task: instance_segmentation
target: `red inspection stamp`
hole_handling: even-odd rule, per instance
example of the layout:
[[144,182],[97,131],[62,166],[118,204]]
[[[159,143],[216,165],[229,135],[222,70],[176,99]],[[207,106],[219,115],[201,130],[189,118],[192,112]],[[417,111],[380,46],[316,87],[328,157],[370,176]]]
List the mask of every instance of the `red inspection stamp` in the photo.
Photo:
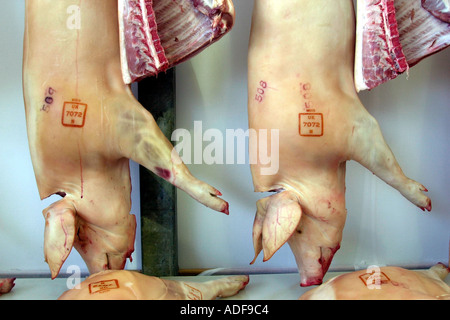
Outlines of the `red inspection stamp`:
[[185,283],[185,284],[189,289],[188,295],[187,295],[189,300],[203,300],[202,292],[199,290]]
[[89,292],[90,294],[103,293],[113,289],[118,289],[119,285],[118,280],[114,279],[110,279],[112,280],[104,280],[92,283],[89,284]]
[[387,284],[390,280],[388,276],[384,273],[380,271],[374,271],[371,273],[366,273],[359,276],[361,280],[366,286],[370,288],[384,284]]
[[304,136],[319,137],[323,135],[323,126],[324,128],[323,119],[323,113],[299,113],[299,132],[300,136]]
[[81,101],[74,99],[70,102],[64,102],[63,110],[62,115],[62,125],[70,127],[83,127],[85,123],[86,114],[87,108],[87,104],[79,102]]

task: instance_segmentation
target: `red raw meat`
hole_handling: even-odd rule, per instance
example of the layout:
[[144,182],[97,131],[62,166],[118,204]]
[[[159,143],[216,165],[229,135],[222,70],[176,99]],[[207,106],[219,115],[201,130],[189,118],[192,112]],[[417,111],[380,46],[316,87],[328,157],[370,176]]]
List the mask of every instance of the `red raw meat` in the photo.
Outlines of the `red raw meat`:
[[211,4],[204,0],[175,0],[171,1],[155,0],[119,0],[119,19],[121,42],[121,50],[122,70],[124,81],[128,84],[142,79],[149,76],[153,76],[194,56],[213,43],[217,41],[231,29],[234,23],[234,7],[231,0],[215,1]]
[[400,74],[407,70],[408,66],[400,42],[395,15],[394,0],[376,1],[358,1],[358,21],[356,50],[355,69],[355,77],[358,90],[364,89],[373,88],[390,79],[394,79]]
[[450,45],[450,24],[438,19],[425,9],[421,5],[419,0],[412,1],[408,0],[395,0],[396,14],[400,39],[407,61],[410,67],[414,66],[423,59],[444,49]]
[[428,11],[433,15],[439,19],[448,23],[450,23],[450,8],[448,0],[421,0],[422,7]]
[[4,279],[0,279],[0,296],[3,294],[9,293],[11,291],[15,284],[15,282],[14,284],[15,278],[2,278]]
[[[394,79],[424,58],[446,48],[450,43],[450,24],[437,18],[427,10],[423,8],[420,0],[357,0],[357,33],[355,51],[355,68],[354,72],[355,84],[357,91],[372,89],[385,82]],[[429,5],[428,1],[421,2]]]

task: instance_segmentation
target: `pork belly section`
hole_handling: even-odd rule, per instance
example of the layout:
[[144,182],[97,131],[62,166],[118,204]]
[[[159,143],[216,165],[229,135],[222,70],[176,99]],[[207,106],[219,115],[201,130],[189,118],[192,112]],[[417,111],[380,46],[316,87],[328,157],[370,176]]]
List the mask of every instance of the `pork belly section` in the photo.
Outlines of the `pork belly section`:
[[194,56],[229,32],[234,24],[234,7],[231,0],[175,0],[171,1],[159,0],[119,0],[119,17],[122,69],[123,76],[125,83],[135,82],[147,77],[156,75]]
[[412,1],[408,0],[395,0],[396,16],[398,23],[398,29],[403,50],[410,67],[414,66],[423,59],[440,51],[446,48],[450,45],[450,24],[435,17],[427,10],[422,7],[419,0]]
[[450,9],[449,0],[421,0],[422,7],[428,11],[434,16],[439,19],[445,22],[450,23]]
[[354,72],[355,84],[357,91],[372,89],[392,79],[405,72],[423,59],[447,47],[450,43],[450,27],[449,23],[434,16],[440,14],[445,18],[447,8],[443,5],[439,6],[438,0],[433,5],[430,1],[410,0],[357,0],[357,24],[355,52],[355,68]]
[[358,90],[373,88],[388,80],[393,79],[408,69],[408,65],[401,46],[395,13],[394,0],[375,1],[357,0],[357,34],[355,64],[355,79]]

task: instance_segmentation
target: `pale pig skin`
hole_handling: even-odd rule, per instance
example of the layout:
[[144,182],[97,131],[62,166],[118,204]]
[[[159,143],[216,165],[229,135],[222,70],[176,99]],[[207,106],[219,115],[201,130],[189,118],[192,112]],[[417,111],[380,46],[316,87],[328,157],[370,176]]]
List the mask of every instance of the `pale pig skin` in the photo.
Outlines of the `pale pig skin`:
[[92,273],[107,269],[122,269],[133,251],[136,225],[135,216],[131,214],[129,158],[134,160],[186,192],[195,199],[215,210],[228,213],[228,203],[218,197],[222,194],[211,186],[193,177],[158,127],[151,114],[142,107],[133,96],[129,86],[123,83],[121,71],[117,9],[117,0],[92,0],[80,2],[65,0],[27,0],[24,46],[23,83],[29,146],[38,188],[41,199],[57,194],[64,197],[42,211],[46,220],[44,242],[45,258],[51,270],[52,277],[56,277],[73,245],[78,250]]
[[450,300],[450,287],[443,281],[449,273],[449,269],[444,264],[437,264],[429,269],[416,271],[392,266],[377,268],[373,267],[368,270],[362,270],[344,274],[333,278],[316,288],[310,290],[301,296],[299,300]]
[[[263,250],[265,262],[287,241],[293,251],[301,277],[301,286],[307,286],[321,283],[335,253],[339,249],[346,217],[345,196],[345,183],[346,161],[354,159],[397,190],[410,201],[422,209],[431,210],[431,200],[421,192],[427,191],[423,185],[405,176],[383,137],[377,122],[367,111],[359,100],[354,85],[353,73],[355,30],[355,15],[352,0],[333,1],[323,0],[312,1],[304,0],[255,0],[248,56],[249,127],[255,130],[259,146],[263,137],[257,136],[261,129],[279,129],[279,171],[274,174],[265,174],[261,170],[269,166],[259,162],[251,166],[255,192],[277,191],[273,195],[259,200],[253,230],[255,257]],[[271,150],[269,138],[267,150]]]
[[69,290],[62,294],[58,299],[61,300],[211,300],[220,297],[228,297],[233,296],[246,287],[249,281],[249,276],[230,276],[204,282],[193,282],[169,280],[145,275],[137,272],[122,270],[107,270],[92,275],[80,284],[80,287]]

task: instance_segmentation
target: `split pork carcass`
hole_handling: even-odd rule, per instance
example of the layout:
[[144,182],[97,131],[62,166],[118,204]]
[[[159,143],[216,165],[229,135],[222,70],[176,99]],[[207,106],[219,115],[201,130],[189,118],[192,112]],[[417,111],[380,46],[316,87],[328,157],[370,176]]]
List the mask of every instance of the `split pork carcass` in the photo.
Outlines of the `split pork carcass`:
[[9,293],[15,285],[15,278],[0,278],[0,296],[3,294]]
[[232,276],[211,280],[204,282],[196,282],[176,280],[171,280],[149,276],[136,272],[124,270],[107,270],[91,275],[78,286],[65,292],[59,298],[59,300],[212,300],[219,297],[228,297],[233,296],[246,287],[249,281],[249,276]]
[[361,270],[340,275],[329,280],[323,284],[315,288],[310,290],[301,296],[299,300],[450,300],[450,287],[444,281],[450,270],[443,264],[438,264],[426,270],[410,270],[398,267],[382,267],[372,266],[365,270]]
[[230,31],[234,23],[234,7],[231,0],[170,0],[119,0],[119,19],[121,42],[122,70],[125,83],[135,82],[149,76],[153,76],[174,66],[194,56],[213,43],[217,41]]
[[228,203],[219,197],[221,193],[211,186],[193,177],[156,124],[151,114],[142,107],[133,96],[129,86],[123,83],[120,56],[120,43],[117,0],[93,0],[76,2],[67,0],[27,0],[24,45],[23,80],[26,118],[30,151],[39,193],[41,199],[57,194],[64,197],[43,210],[45,219],[44,254],[54,279],[74,245],[92,273],[107,269],[122,269],[134,250],[136,221],[131,213],[129,158],[135,161],[184,191],[203,204],[215,210],[228,214]]
[[447,48],[450,44],[450,34],[449,5],[448,0],[357,0],[357,32],[355,52],[355,66],[354,75],[357,91],[372,89],[402,74],[425,58]]
[[[422,192],[427,190],[423,185],[406,177],[383,137],[378,123],[366,110],[359,99],[354,85],[353,76],[355,32],[355,15],[352,0],[329,1],[325,0],[255,0],[249,47],[248,66],[248,107],[250,132],[255,132],[250,137],[250,156],[258,159],[250,161],[255,192],[275,192],[259,200],[253,228],[255,259],[263,249],[265,262],[287,241],[294,254],[301,277],[301,286],[307,286],[321,283],[335,253],[339,249],[346,217],[345,198],[345,183],[346,161],[351,160],[357,161],[394,188],[410,201],[423,210],[431,211],[431,200]],[[274,152],[279,152],[278,172],[271,172],[276,166],[257,155],[270,149],[274,160]]]

